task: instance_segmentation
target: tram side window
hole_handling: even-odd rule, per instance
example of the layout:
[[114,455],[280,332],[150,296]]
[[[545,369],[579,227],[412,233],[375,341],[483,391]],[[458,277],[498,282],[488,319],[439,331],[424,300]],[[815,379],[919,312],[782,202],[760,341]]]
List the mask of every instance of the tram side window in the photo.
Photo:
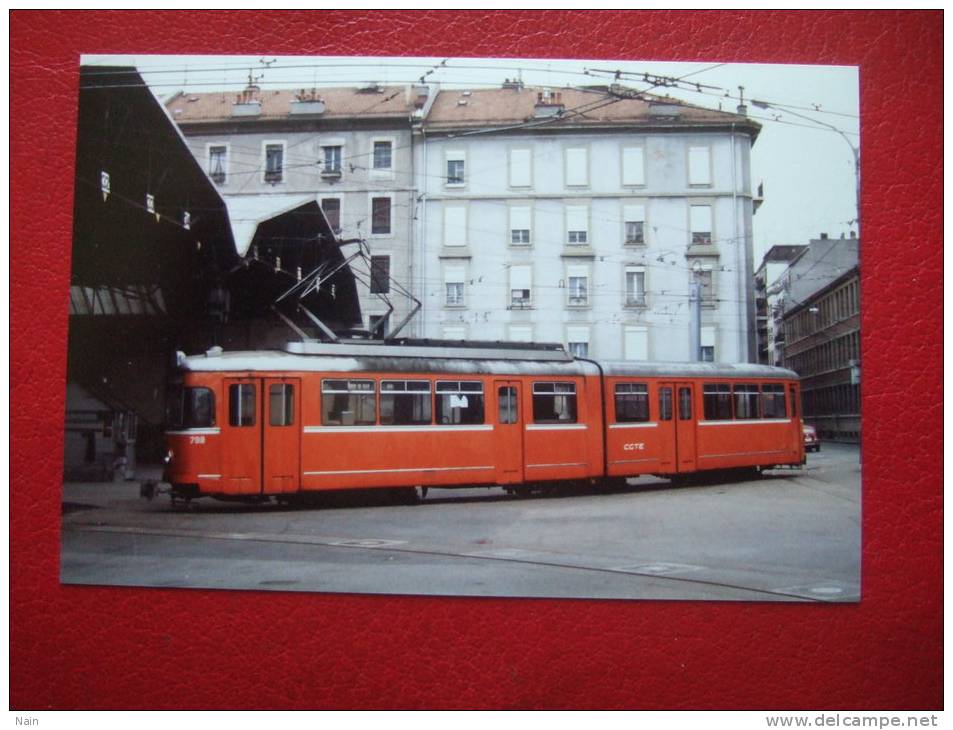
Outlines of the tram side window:
[[762,412],[764,418],[786,418],[786,414],[784,385],[780,384],[766,384],[762,386]]
[[278,383],[269,385],[269,423],[273,426],[283,426],[292,425],[294,421],[294,385]]
[[757,384],[739,384],[734,386],[734,410],[736,419],[757,419],[760,417],[759,410],[759,389]]
[[483,384],[478,381],[447,382],[437,381],[436,386],[436,408],[438,423],[456,425],[484,424],[484,399]]
[[646,384],[632,383],[616,383],[615,388],[615,404],[616,422],[647,422],[649,418],[649,411],[648,388]]
[[705,383],[703,386],[703,404],[705,420],[731,420],[732,416],[731,399],[731,388],[729,384]]
[[199,387],[175,387],[170,391],[167,408],[167,423],[170,428],[194,428],[211,427],[215,425],[215,400],[214,393],[209,388]]
[[229,385],[229,425],[242,427],[254,425],[256,405],[255,400],[255,385],[251,383],[241,383]]
[[322,380],[322,424],[336,426],[373,425],[376,421],[376,394],[374,380]]
[[380,421],[382,425],[419,425],[431,423],[431,385],[429,381],[381,381],[381,388]]
[[535,423],[577,423],[577,404],[576,387],[574,383],[551,382],[533,383],[533,418]]
[[789,388],[792,418],[798,418],[798,407],[797,390],[792,384]]

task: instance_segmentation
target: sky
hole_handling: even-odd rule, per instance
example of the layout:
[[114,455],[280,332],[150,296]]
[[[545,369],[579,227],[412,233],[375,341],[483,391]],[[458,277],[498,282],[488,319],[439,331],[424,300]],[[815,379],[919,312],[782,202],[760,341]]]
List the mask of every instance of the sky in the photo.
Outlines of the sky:
[[[263,88],[305,88],[327,86],[359,86],[367,83],[402,84],[418,82],[421,78],[446,88],[497,86],[507,79],[519,79],[529,86],[579,86],[611,83],[619,73],[619,82],[634,89],[675,97],[700,106],[735,111],[743,92],[749,116],[764,126],[752,150],[752,190],[763,182],[764,202],[753,218],[755,268],[772,245],[804,244],[826,232],[833,239],[857,229],[855,150],[860,150],[859,88],[857,67],[594,60],[443,58],[200,56],[83,56],[82,63],[135,65],[155,94],[161,98],[179,91],[240,91],[251,77]],[[675,86],[661,86],[645,81],[645,75],[682,80]],[[766,102],[769,108],[756,107],[750,100]]]

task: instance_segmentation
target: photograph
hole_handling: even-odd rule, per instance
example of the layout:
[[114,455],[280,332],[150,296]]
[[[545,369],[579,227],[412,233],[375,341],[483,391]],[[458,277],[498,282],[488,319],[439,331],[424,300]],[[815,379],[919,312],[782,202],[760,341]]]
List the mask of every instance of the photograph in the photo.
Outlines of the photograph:
[[861,601],[860,121],[858,67],[436,57],[85,55],[80,57],[62,490],[61,581],[66,584],[449,596],[822,602]]
[[313,727],[321,711],[415,711],[413,722],[447,722],[435,712],[600,711],[599,721],[662,727],[711,721],[754,727],[937,727],[943,708],[943,10],[347,9],[13,10],[9,12],[9,697],[14,724],[56,728],[67,722],[122,723],[173,710],[182,727],[205,725],[219,715]]

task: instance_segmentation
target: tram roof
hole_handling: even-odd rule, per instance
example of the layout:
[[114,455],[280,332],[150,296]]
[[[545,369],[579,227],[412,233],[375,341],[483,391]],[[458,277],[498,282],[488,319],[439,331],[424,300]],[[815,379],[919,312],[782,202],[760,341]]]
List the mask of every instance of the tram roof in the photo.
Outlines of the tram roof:
[[413,346],[364,344],[356,346],[328,344],[317,348],[295,346],[303,343],[293,343],[286,351],[223,351],[216,347],[204,354],[188,356],[178,352],[178,366],[183,370],[197,372],[390,372],[426,373],[437,372],[462,375],[597,375],[600,367],[607,376],[657,377],[752,378],[798,379],[797,374],[790,370],[764,365],[689,362],[603,361],[597,366],[593,361],[574,358],[563,350],[549,346],[509,347],[498,349],[479,347]]

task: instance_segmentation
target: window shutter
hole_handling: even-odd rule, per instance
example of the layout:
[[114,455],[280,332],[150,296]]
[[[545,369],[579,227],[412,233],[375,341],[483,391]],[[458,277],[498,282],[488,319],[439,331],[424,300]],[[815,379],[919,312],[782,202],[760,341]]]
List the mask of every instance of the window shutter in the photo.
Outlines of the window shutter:
[[451,247],[461,247],[466,245],[467,241],[467,211],[466,207],[460,206],[448,206],[444,208],[444,245]]
[[694,185],[711,185],[710,152],[709,147],[693,147],[689,148],[689,184]]
[[514,149],[510,151],[509,181],[510,187],[527,187],[531,186],[531,150],[527,149]]
[[645,185],[644,164],[644,152],[642,147],[628,147],[623,149],[623,185],[627,186],[632,185]]
[[704,205],[698,206],[693,205],[691,208],[691,232],[712,232],[712,219],[711,206]]
[[625,327],[624,338],[625,358],[628,360],[644,360],[648,359],[648,332],[646,327]]
[[531,230],[532,214],[532,209],[528,207],[510,207],[510,230]]
[[511,266],[510,271],[510,289],[529,290],[533,287],[531,285],[532,279],[532,269],[528,266]]
[[624,218],[625,222],[645,222],[645,205],[624,205]]
[[566,211],[566,218],[567,230],[574,231],[588,231],[588,207],[584,206],[567,206]]
[[709,326],[703,326],[700,333],[701,345],[703,347],[714,347],[716,343],[715,340],[715,327]]
[[571,326],[567,328],[567,342],[578,343],[589,343],[589,328],[580,326]]
[[583,186],[588,185],[588,148],[570,148],[566,150],[566,169],[567,175],[566,184],[569,186]]
[[461,283],[465,281],[465,267],[458,265],[449,265],[444,268],[444,283]]

